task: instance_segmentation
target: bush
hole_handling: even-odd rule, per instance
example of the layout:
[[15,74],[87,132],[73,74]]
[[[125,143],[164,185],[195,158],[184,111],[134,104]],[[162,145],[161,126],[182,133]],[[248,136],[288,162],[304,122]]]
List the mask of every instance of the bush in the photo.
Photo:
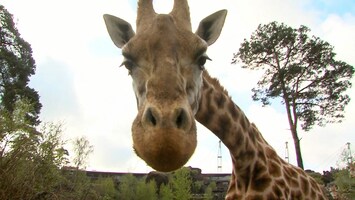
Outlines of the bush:
[[353,178],[351,177],[349,171],[346,169],[342,169],[344,170],[341,170],[335,174],[335,183],[338,189],[338,192],[343,199],[355,199],[355,178]]

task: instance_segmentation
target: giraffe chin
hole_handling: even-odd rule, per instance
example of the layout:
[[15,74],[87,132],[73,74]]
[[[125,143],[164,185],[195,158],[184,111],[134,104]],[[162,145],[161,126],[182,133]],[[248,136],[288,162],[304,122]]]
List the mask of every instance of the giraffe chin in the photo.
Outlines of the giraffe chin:
[[154,128],[146,130],[141,126],[140,121],[136,119],[132,126],[133,147],[137,155],[145,161],[149,166],[158,171],[164,172],[168,172],[176,170],[184,166],[193,154],[197,144],[196,131],[196,126],[194,122],[191,128],[188,132],[177,129],[171,128]]

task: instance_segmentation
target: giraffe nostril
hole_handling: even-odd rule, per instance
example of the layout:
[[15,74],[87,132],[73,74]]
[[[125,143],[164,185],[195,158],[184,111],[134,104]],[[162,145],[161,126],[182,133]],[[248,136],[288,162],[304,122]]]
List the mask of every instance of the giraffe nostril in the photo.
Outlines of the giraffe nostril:
[[152,110],[152,108],[148,108],[145,113],[144,117],[145,121],[146,122],[151,125],[154,126],[156,126],[157,122],[157,115],[156,117]]
[[183,109],[181,108],[176,110],[176,117],[175,121],[177,128],[182,129],[186,126],[188,118],[186,111]]
[[188,113],[184,108],[171,109],[172,111],[173,112],[169,112],[163,113],[160,111],[155,107],[149,107],[147,108],[146,108],[143,114],[142,121],[142,125],[146,127],[147,128],[176,128],[181,130],[185,130],[189,128],[190,123]]

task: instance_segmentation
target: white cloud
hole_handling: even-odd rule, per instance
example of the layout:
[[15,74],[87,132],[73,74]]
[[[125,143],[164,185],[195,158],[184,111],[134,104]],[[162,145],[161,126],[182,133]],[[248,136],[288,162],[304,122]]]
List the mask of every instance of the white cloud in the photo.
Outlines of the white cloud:
[[350,64],[355,65],[354,51],[355,53],[355,42],[352,38],[355,32],[355,15],[347,14],[343,16],[332,14],[327,17],[320,25],[320,36],[323,40],[327,41],[334,46],[334,49],[337,54],[336,58],[344,61]]
[[[108,13],[126,20],[134,27],[135,15],[131,1],[112,0],[98,1],[49,1],[41,0],[31,1],[5,0],[4,5],[18,20],[18,27],[24,38],[32,45],[37,65],[37,71],[32,84],[38,87],[43,105],[41,118],[45,120],[64,121],[66,125],[66,138],[74,138],[80,135],[86,135],[95,148],[94,154],[91,156],[90,169],[117,171],[150,171],[149,167],[135,155],[132,149],[131,124],[137,112],[135,99],[131,86],[131,79],[124,68],[118,68],[122,57],[110,40],[101,15]],[[256,83],[261,74],[257,72],[241,69],[239,65],[230,65],[233,54],[237,52],[244,38],[248,38],[260,23],[268,23],[275,20],[296,27],[302,24],[308,26],[318,36],[334,45],[339,59],[343,59],[350,64],[355,64],[354,56],[355,48],[353,37],[355,30],[354,15],[350,13],[343,15],[330,15],[324,19],[320,18],[317,9],[307,10],[304,6],[308,1],[275,0],[269,1],[258,0],[244,1],[220,0],[189,0],[193,27],[195,31],[200,20],[219,9],[228,9],[228,14],[224,29],[218,41],[209,48],[208,53],[213,60],[205,66],[213,76],[218,77],[237,104],[243,104],[243,108],[248,117],[256,124],[270,144],[276,149],[280,156],[284,157],[285,141],[289,141],[290,157],[294,157],[293,144],[288,128],[286,115],[273,106],[264,108],[251,101],[250,90]],[[323,165],[323,161],[339,149],[346,141],[355,143],[354,129],[354,102],[346,108],[346,119],[344,123],[313,129],[308,133],[302,133],[302,150],[306,166],[319,171],[329,168],[333,161]],[[198,125],[198,146],[188,165],[201,168],[206,172],[215,172],[217,168],[218,139],[206,129]],[[173,1],[155,0],[155,10],[159,12],[169,12]],[[230,172],[231,166],[228,150],[223,147],[223,172]],[[350,94],[354,98],[354,89]]]

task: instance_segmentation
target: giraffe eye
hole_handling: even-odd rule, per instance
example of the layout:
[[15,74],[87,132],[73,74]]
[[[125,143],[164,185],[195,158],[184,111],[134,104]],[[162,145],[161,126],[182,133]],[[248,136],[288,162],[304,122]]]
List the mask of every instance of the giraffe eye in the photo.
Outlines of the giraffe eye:
[[129,76],[131,74],[132,70],[135,65],[136,64],[132,61],[127,59],[125,59],[120,66],[121,68],[121,66],[125,66],[129,72]]
[[205,69],[204,66],[207,60],[212,60],[205,54],[204,54],[198,58],[197,63],[201,70],[204,70]]

